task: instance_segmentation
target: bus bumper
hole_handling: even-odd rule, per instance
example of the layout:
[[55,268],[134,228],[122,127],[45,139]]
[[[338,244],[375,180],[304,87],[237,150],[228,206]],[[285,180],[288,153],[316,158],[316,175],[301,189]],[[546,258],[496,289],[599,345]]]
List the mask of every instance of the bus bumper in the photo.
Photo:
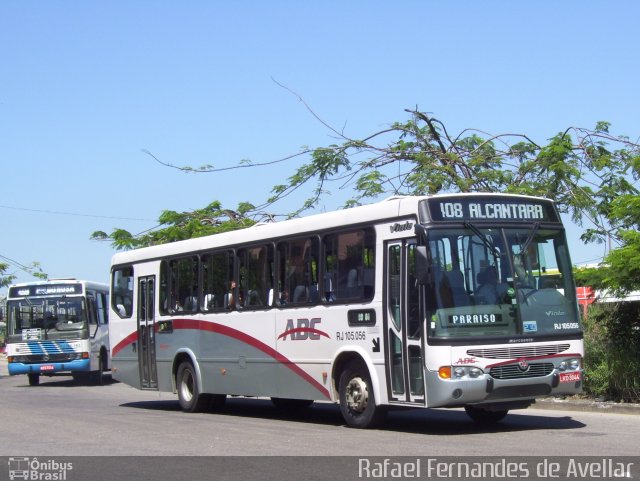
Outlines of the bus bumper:
[[37,374],[46,375],[58,372],[63,372],[90,371],[90,359],[79,359],[62,362],[31,364],[16,362],[8,363],[8,370],[10,375],[29,374]]
[[576,394],[581,392],[585,372],[581,369],[574,372],[574,376],[570,378],[561,377],[561,373],[556,370],[549,375],[533,378],[510,379],[506,380],[494,378],[486,373],[474,379],[441,379],[437,372],[427,371],[426,376],[427,407],[458,407],[471,404],[475,405],[525,402],[522,404],[530,404],[536,398],[545,396],[568,395]]

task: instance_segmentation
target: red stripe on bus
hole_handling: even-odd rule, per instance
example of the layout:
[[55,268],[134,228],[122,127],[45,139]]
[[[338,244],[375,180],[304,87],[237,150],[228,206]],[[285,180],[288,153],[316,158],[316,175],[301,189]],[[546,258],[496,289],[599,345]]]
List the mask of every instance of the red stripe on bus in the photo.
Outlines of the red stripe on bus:
[[[280,363],[305,380],[321,393],[328,399],[330,399],[330,394],[328,390],[301,368],[277,351],[266,344],[240,331],[227,326],[215,323],[192,319],[174,319],[172,322],[173,329],[189,329],[213,332],[219,334],[236,339],[261,351]],[[137,341],[137,333],[135,332],[128,336],[115,346],[112,351],[112,355],[114,355],[133,342]]]
[[137,331],[134,332],[130,334],[116,345],[112,350],[112,357],[116,355],[127,346],[132,343],[137,341],[138,337]]
[[513,364],[523,360],[529,362],[534,362],[540,360],[555,358],[581,358],[582,356],[577,353],[564,353],[560,354],[555,354],[539,356],[527,356],[519,357],[496,363],[485,366],[488,370],[490,368]]

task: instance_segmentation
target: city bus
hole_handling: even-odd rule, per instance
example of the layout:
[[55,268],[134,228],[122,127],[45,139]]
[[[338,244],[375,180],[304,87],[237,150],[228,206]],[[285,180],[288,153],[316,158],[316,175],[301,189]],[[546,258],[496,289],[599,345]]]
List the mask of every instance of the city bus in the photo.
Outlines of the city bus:
[[41,375],[52,376],[61,373],[69,373],[76,379],[86,379],[92,377],[101,384],[104,380],[103,375],[110,365],[109,328],[109,285],[70,278],[17,284],[9,286],[7,300],[7,332],[6,347],[9,375],[27,374],[30,386],[39,385]]
[[[268,397],[279,408],[303,408],[318,400],[337,403],[348,426],[362,428],[376,426],[390,408],[463,407],[475,422],[492,423],[501,420],[509,410],[529,407],[540,396],[578,394],[583,382],[583,348],[582,331],[566,237],[557,207],[552,201],[535,197],[498,194],[449,194],[423,197],[395,197],[373,204],[114,254],[111,269],[111,320],[112,372],[115,379],[141,389],[176,393],[182,410],[189,412],[222,408],[227,396]],[[559,281],[549,286],[539,280],[552,271]]]

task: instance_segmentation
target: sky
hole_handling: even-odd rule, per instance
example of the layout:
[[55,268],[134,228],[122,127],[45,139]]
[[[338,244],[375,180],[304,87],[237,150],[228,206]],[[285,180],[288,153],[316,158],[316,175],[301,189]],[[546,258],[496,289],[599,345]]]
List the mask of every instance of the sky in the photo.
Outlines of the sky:
[[[92,231],[123,228],[136,233],[155,227],[162,210],[184,211],[203,207],[216,199],[230,209],[242,202],[262,203],[276,184],[283,183],[304,159],[294,159],[274,166],[209,174],[188,174],[162,166],[143,151],[147,150],[166,163],[178,165],[227,167],[249,158],[254,163],[272,161],[297,152],[304,146],[321,147],[337,140],[286,87],[300,95],[320,118],[356,139],[408,118],[405,109],[417,108],[441,119],[452,133],[471,127],[495,134],[509,132],[524,133],[540,143],[571,126],[592,127],[601,119],[612,123],[611,132],[638,139],[640,106],[638,61],[640,1],[403,1],[194,1],[0,1],[0,261],[9,261],[19,283],[36,279],[19,268],[37,261],[50,277],[75,277],[108,283],[112,245],[90,240]],[[573,264],[599,261],[605,248],[580,243],[578,227],[568,226]],[[322,210],[336,210],[349,192],[335,191],[322,202]],[[297,209],[295,197],[278,206],[279,214]]]

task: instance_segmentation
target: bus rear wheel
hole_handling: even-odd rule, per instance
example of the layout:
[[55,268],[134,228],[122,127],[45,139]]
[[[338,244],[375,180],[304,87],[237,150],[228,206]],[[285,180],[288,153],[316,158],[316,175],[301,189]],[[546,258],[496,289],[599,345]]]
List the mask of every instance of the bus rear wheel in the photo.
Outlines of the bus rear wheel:
[[210,400],[210,396],[200,393],[200,386],[199,388],[195,369],[190,362],[186,361],[181,363],[177,371],[176,380],[176,384],[179,403],[182,410],[186,412],[202,412],[209,408]]
[[370,376],[366,366],[362,361],[355,360],[349,362],[341,373],[339,381],[339,387],[340,409],[344,419],[350,427],[359,428],[371,428],[376,426],[383,420],[385,413],[384,407],[376,405]]

